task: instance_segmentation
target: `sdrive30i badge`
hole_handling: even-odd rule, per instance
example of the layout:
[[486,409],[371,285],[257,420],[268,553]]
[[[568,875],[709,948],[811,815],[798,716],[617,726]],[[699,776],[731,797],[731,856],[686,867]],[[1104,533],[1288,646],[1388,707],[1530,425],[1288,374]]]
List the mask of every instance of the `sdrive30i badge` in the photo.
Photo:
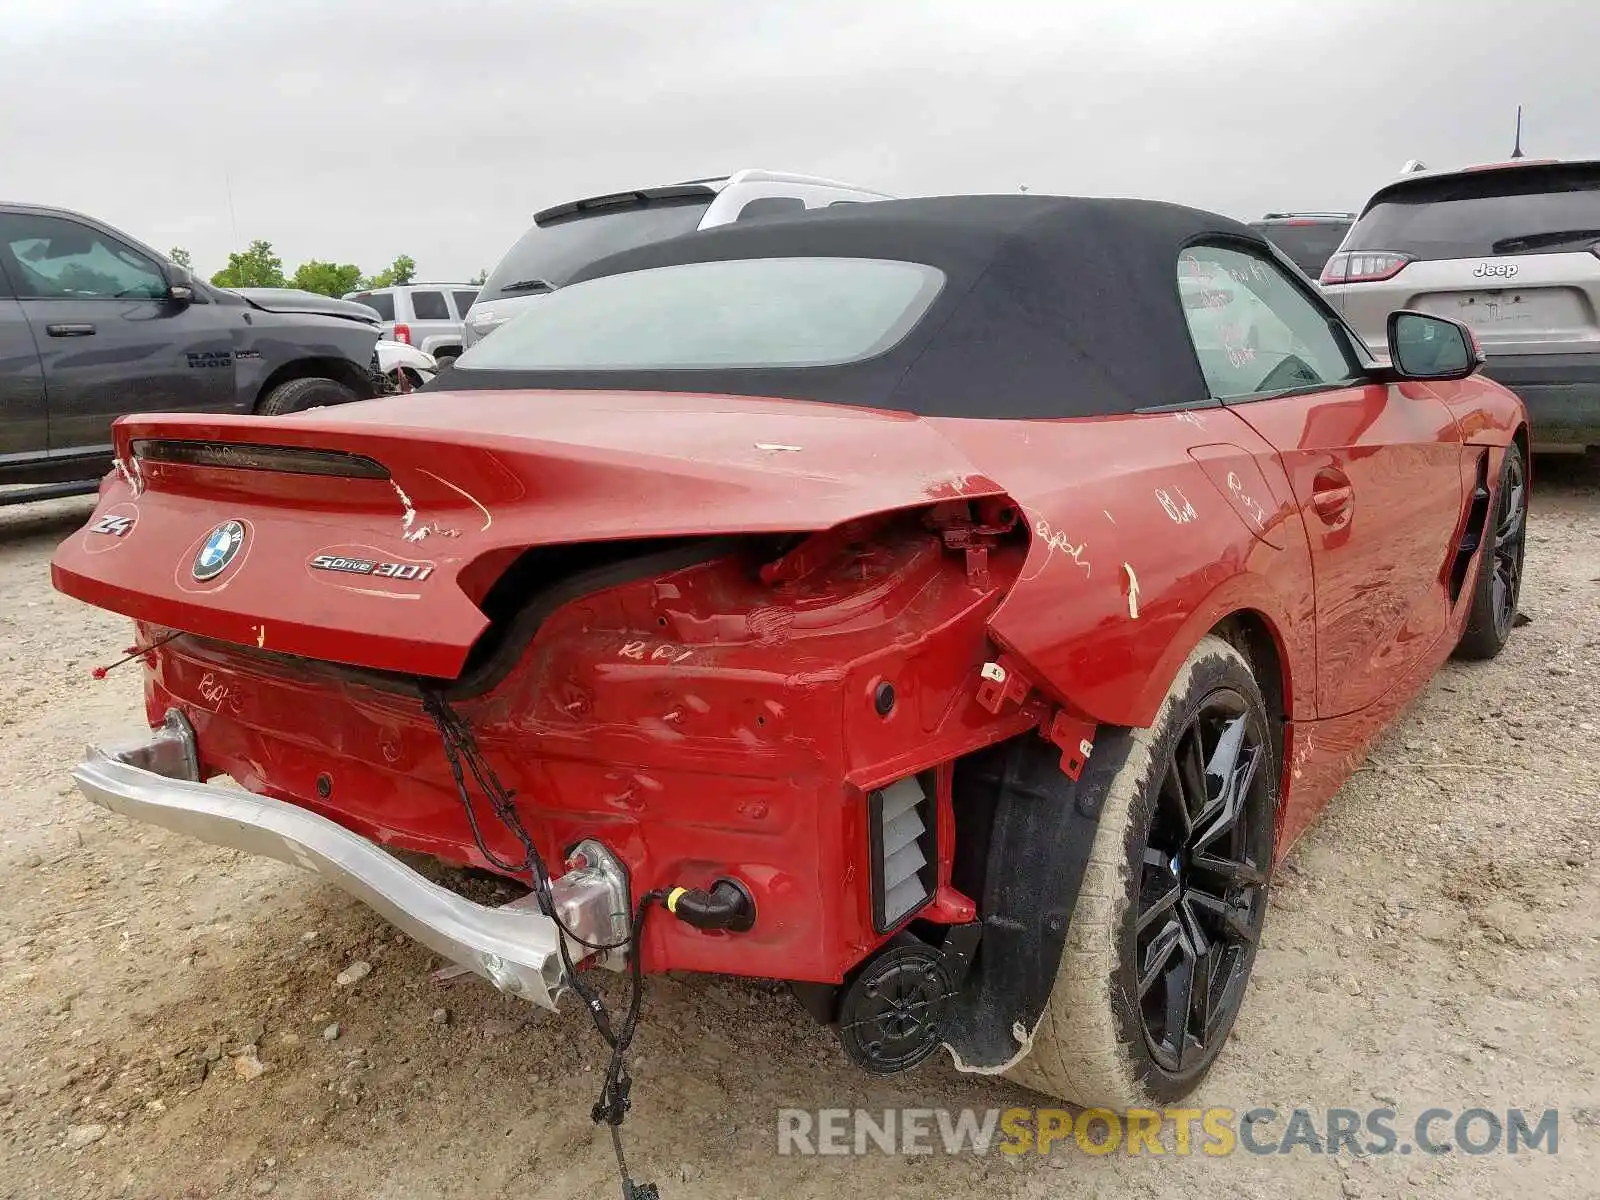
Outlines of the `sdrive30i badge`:
[[347,574],[418,582],[428,579],[434,568],[430,565],[415,563],[397,563],[347,556],[328,554],[318,554],[310,560],[309,565],[312,569]]

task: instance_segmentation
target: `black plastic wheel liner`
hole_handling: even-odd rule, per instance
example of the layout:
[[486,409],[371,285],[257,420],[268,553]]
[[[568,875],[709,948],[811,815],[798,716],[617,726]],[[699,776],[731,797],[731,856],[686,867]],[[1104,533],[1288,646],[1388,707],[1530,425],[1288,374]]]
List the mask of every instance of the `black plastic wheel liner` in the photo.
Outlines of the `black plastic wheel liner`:
[[1094,751],[1076,784],[1061,773],[1059,749],[1038,735],[1026,734],[957,762],[953,782],[957,841],[952,883],[978,902],[983,934],[972,970],[948,1020],[948,1043],[966,1067],[997,1068],[1017,1058],[1022,1046],[1012,1029],[1019,1024],[1030,1035],[1048,1002],[1110,783],[1127,755],[1127,730],[1105,727],[1097,734]]

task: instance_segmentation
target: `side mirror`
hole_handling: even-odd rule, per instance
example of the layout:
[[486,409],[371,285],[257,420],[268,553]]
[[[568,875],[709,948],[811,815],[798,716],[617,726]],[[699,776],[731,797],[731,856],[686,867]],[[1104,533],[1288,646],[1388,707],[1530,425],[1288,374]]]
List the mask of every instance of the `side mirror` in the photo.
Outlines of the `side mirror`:
[[186,268],[172,264],[164,265],[163,272],[167,286],[167,299],[178,304],[187,304],[193,301],[195,294],[194,279],[192,273]]
[[1466,378],[1475,372],[1485,360],[1471,331],[1461,323],[1447,318],[1406,310],[1390,312],[1387,323],[1388,349],[1393,372],[1402,379],[1429,381],[1448,381]]

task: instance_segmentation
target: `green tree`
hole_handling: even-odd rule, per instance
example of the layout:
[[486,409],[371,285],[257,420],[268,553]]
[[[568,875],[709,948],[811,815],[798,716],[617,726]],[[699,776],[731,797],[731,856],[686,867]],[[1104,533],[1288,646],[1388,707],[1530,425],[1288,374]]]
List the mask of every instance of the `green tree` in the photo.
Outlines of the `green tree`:
[[214,285],[229,288],[252,287],[287,287],[281,258],[275,253],[270,242],[258,239],[253,241],[245,251],[230,253],[227,266],[213,275],[211,281]]
[[190,253],[184,248],[174,246],[169,253],[169,257],[176,265],[192,271],[193,267]]
[[361,271],[355,264],[339,264],[317,260],[311,260],[298,266],[290,282],[293,287],[334,297],[340,297],[359,288],[361,283]]
[[476,276],[467,281],[471,284],[481,286],[486,283],[488,272],[486,268],[479,270]]
[[410,256],[402,254],[397,257],[391,265],[365,281],[365,286],[373,288],[405,285],[411,283],[416,274],[416,262]]

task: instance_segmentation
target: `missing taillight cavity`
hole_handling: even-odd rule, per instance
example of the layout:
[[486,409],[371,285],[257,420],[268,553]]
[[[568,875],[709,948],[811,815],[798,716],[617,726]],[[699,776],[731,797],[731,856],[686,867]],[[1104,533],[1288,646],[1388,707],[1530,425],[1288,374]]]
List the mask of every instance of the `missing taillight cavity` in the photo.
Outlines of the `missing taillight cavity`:
[[143,439],[132,442],[133,457],[142,460],[180,465],[333,477],[387,480],[390,476],[388,468],[366,456],[338,451],[244,443],[226,443],[168,439]]

